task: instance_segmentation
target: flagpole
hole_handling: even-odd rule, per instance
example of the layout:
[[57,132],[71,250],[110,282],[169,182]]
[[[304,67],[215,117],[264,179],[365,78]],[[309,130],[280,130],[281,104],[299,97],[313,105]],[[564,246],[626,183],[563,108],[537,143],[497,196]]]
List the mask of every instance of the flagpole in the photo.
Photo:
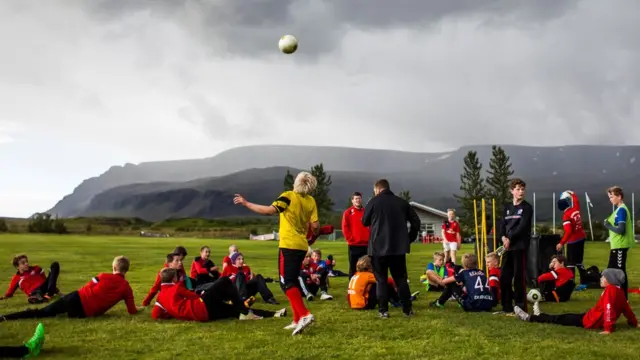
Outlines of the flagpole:
[[534,191],[533,196],[533,234],[536,234],[536,194]]
[[592,222],[591,216],[590,209],[592,206],[592,204],[589,198],[587,193],[585,191],[585,196],[587,205],[588,217],[590,229],[591,237],[592,237],[592,241],[595,241],[594,236]]
[[636,222],[635,215],[635,193],[632,193],[632,228],[634,239],[635,241],[635,226]]
[[553,220],[552,224],[553,234],[556,234],[556,215],[555,211],[556,209],[555,202],[556,204],[555,195],[556,195],[554,191],[553,193],[552,208]]

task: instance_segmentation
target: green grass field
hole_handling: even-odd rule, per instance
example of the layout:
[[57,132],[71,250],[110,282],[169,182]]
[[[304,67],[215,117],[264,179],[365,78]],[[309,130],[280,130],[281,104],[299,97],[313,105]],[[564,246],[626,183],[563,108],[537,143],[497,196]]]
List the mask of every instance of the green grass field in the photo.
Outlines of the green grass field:
[[[426,293],[418,278],[432,254],[440,246],[415,244],[408,259],[412,291],[421,290],[422,294],[414,306],[416,316],[410,319],[404,318],[399,309],[391,309],[391,319],[379,320],[374,312],[349,311],[345,298],[347,278],[332,278],[330,291],[336,298],[332,301],[315,301],[308,304],[316,319],[315,325],[299,337],[291,337],[291,331],[281,329],[291,321],[291,317],[256,321],[222,321],[210,323],[158,322],[151,320],[150,309],[135,316],[128,316],[123,303],[118,305],[101,318],[74,320],[63,317],[43,320],[47,331],[45,349],[40,357],[49,359],[181,359],[191,357],[218,359],[307,359],[312,357],[333,358],[420,359],[545,359],[552,358],[613,359],[637,358],[639,331],[628,327],[622,318],[619,322],[617,331],[608,336],[576,328],[524,323],[514,318],[488,314],[466,314],[450,302],[444,310],[428,308],[428,303],[438,295]],[[220,262],[232,241],[195,239],[147,239],[143,238],[21,235],[0,235],[0,286],[3,293],[14,271],[10,263],[13,254],[24,252],[30,256],[31,263],[46,267],[53,260],[61,262],[60,288],[64,293],[77,289],[99,272],[109,272],[112,259],[117,255],[126,255],[131,259],[132,267],[127,277],[133,288],[137,304],[145,296],[164,260],[164,256],[177,245],[186,245],[191,260],[202,244],[211,246],[214,261]],[[276,279],[277,269],[277,243],[271,242],[235,241],[254,271]],[[31,336],[37,320],[25,320],[0,323],[0,345],[18,345]],[[584,311],[592,306],[601,293],[596,289],[574,294],[572,302],[564,304],[542,304],[542,310],[551,313]],[[585,263],[605,268],[608,257],[608,248],[606,243],[587,243]],[[320,242],[324,255],[334,254],[340,270],[347,271],[346,243]],[[21,310],[29,306],[23,293],[17,293],[15,297],[0,303],[0,314]],[[638,250],[631,252],[628,261],[633,288],[640,273]],[[269,286],[283,306],[267,306],[259,300],[254,307],[276,309],[289,305],[276,283]],[[631,295],[631,306],[639,304],[640,296]],[[463,245],[462,253],[473,251],[472,245]]]

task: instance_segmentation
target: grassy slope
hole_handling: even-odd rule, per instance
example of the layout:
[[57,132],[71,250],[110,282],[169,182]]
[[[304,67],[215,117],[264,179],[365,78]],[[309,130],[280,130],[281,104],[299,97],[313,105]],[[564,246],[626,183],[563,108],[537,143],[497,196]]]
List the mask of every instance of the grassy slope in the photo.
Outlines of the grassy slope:
[[[282,330],[292,319],[267,319],[255,322],[225,321],[211,323],[153,322],[149,311],[130,318],[121,303],[104,317],[85,320],[71,320],[64,317],[44,320],[48,335],[43,359],[104,359],[115,356],[119,359],[170,359],[194,356],[218,359],[307,359],[314,355],[332,358],[422,358],[439,359],[478,358],[547,359],[552,351],[554,358],[634,358],[636,353],[638,332],[629,328],[621,318],[618,331],[606,338],[597,332],[565,327],[524,323],[511,318],[486,314],[465,314],[451,304],[444,310],[429,309],[426,304],[437,295],[423,293],[415,305],[417,315],[411,319],[404,319],[397,308],[391,311],[392,319],[377,320],[375,312],[349,311],[345,299],[346,278],[331,279],[331,292],[337,299],[330,302],[316,301],[308,304],[318,320],[312,329],[300,337],[291,337],[290,331]],[[230,242],[223,240],[114,238],[104,237],[18,235],[0,235],[0,280],[1,290],[5,290],[13,270],[10,264],[12,254],[27,251],[33,263],[44,265],[54,260],[61,261],[60,287],[64,293],[76,289],[97,273],[109,270],[113,256],[123,254],[132,259],[132,271],[127,275],[139,304],[151,285],[166,253],[180,243],[190,250],[189,258],[195,256],[200,246],[205,244],[212,245],[214,260],[220,261]],[[271,277],[276,275],[276,244],[272,242],[237,241],[238,245],[255,271]],[[0,322],[0,345],[19,344],[30,336],[37,321]],[[436,246],[415,244],[409,263],[412,290],[424,290],[418,279]],[[592,290],[575,294],[571,303],[542,305],[542,310],[552,313],[566,311],[583,311],[593,305],[600,292]],[[586,250],[586,263],[605,267],[608,255],[606,245],[589,243]],[[324,242],[319,244],[326,254],[335,254],[340,270],[346,270],[346,244]],[[22,293],[0,304],[0,313],[22,310],[28,305]],[[632,251],[629,260],[632,286],[640,274],[637,251]],[[275,284],[269,284],[277,298],[286,306],[283,295]],[[637,295],[631,295],[632,306],[640,302]],[[258,302],[255,307],[278,309]],[[472,252],[470,244],[462,248]]]

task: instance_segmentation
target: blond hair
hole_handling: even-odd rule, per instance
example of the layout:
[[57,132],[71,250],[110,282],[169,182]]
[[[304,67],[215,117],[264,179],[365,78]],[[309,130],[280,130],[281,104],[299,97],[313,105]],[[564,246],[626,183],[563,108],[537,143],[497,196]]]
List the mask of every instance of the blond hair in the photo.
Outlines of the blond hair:
[[359,272],[373,272],[372,266],[371,259],[368,255],[365,255],[358,259],[356,266],[356,271]]
[[497,263],[499,260],[499,256],[494,252],[490,252],[492,253],[488,253],[485,257],[486,260],[495,260]]
[[295,179],[293,187],[293,191],[297,193],[305,195],[312,193],[316,189],[317,185],[317,179],[313,175],[308,172],[303,171],[298,174]]
[[435,261],[436,258],[443,258],[443,259],[445,258],[445,254],[443,252],[437,251],[433,253],[433,257]]
[[464,254],[462,258],[462,263],[464,268],[467,269],[473,269],[478,267],[478,260],[476,255],[474,254]]
[[124,256],[118,256],[116,257],[115,257],[112,264],[114,269],[118,272],[122,274],[127,273],[130,267],[130,262],[128,258]]

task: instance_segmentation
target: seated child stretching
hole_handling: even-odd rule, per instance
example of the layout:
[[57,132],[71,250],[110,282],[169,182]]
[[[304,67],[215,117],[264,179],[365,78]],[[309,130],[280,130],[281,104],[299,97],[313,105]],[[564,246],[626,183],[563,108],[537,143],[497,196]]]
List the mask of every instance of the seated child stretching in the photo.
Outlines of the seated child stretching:
[[32,304],[47,302],[55,295],[59,293],[57,286],[57,281],[60,270],[60,266],[58,262],[54,262],[50,265],[49,276],[46,277],[45,270],[36,265],[30,265],[26,254],[15,255],[12,262],[17,271],[12,278],[9,287],[4,296],[0,297],[0,301],[11,297],[19,287],[28,297],[28,302]]
[[45,333],[44,326],[41,322],[37,327],[32,337],[21,346],[0,346],[0,358],[32,358],[38,356],[44,344],[45,338]]
[[213,282],[220,277],[220,273],[217,266],[213,262],[210,258],[210,254],[211,252],[209,246],[203,246],[200,250],[200,256],[196,257],[192,263],[191,267],[190,276],[195,282],[195,286],[197,286]]
[[[374,275],[370,257],[366,255],[358,259],[356,266],[356,272],[349,282],[348,287],[348,294],[347,298],[350,308],[355,309],[362,309],[366,310],[375,309],[378,303],[376,293],[377,284]],[[392,278],[388,278],[387,285],[389,297],[393,306],[399,306],[400,300],[398,293]],[[411,297],[411,301],[415,301],[419,292],[414,292]]]
[[268,317],[281,317],[286,316],[286,309],[282,309],[276,312],[264,310],[250,309],[244,304],[237,290],[229,278],[223,277],[214,282],[212,286],[200,296],[178,284],[178,278],[176,269],[167,268],[162,270],[160,274],[162,280],[161,289],[152,312],[152,318],[157,319],[172,319],[203,322],[231,318],[243,320],[256,320]]
[[554,302],[565,302],[569,300],[575,287],[574,276],[575,276],[573,270],[565,267],[566,258],[562,255],[558,255],[553,257],[549,267],[552,271],[540,275],[537,280],[541,290],[544,300]]
[[454,296],[463,310],[471,312],[490,311],[497,303],[490,286],[490,284],[484,272],[478,268],[478,263],[476,255],[472,254],[464,254],[462,258],[463,269],[452,276],[442,281],[446,288],[440,298],[432,303],[431,306],[442,308],[447,300],[452,296]]
[[428,264],[426,268],[425,275],[421,279],[426,283],[427,291],[443,291],[446,287],[442,284],[442,280],[453,274],[449,274],[446,266],[444,266],[445,254],[439,251],[433,253],[433,261]]
[[229,253],[229,254],[224,257],[222,262],[223,264],[223,269],[222,267],[223,272],[224,270],[227,266],[232,266],[233,264],[230,257],[235,253],[238,253],[239,251],[238,246],[231,244],[228,249]]
[[303,262],[299,278],[300,286],[304,295],[308,301],[313,301],[319,290],[321,293],[320,300],[332,300],[334,297],[328,294],[327,280],[327,276],[326,272],[319,273],[318,265],[312,260],[312,254],[307,253]]
[[245,300],[252,298],[259,293],[265,302],[276,305],[279,304],[270,290],[264,277],[260,274],[254,275],[251,271],[250,267],[244,264],[244,255],[238,252],[231,255],[230,259],[234,265],[225,267],[222,276],[227,277],[234,283],[242,299]]
[[65,312],[69,318],[82,318],[99,316],[103,314],[119,302],[124,300],[129,314],[134,315],[145,308],[136,308],[134,301],[133,292],[125,277],[130,265],[128,258],[120,256],[114,259],[112,266],[112,273],[102,273],[95,277],[80,289],[65,295],[61,298],[40,309],[32,309],[0,316],[0,321],[4,321],[21,319],[54,317]]
[[[183,263],[182,256],[178,253],[173,252],[167,255],[163,269],[166,268],[172,268],[177,271],[178,277],[180,284],[188,289],[190,289],[187,283],[187,277],[183,267]],[[160,273],[162,269],[158,273],[155,280],[153,285],[150,290],[147,296],[143,299],[142,304],[143,307],[149,306],[151,302],[159,291],[161,283],[161,278]]]
[[623,271],[619,269],[608,268],[603,271],[601,277],[600,284],[604,289],[597,304],[585,313],[575,314],[566,314],[552,315],[540,313],[538,302],[534,303],[534,315],[530,315],[519,307],[514,307],[514,312],[521,320],[525,321],[541,323],[548,323],[560,325],[580,327],[587,329],[603,329],[602,334],[609,334],[614,331],[616,323],[620,315],[624,315],[629,325],[633,327],[638,327],[638,321],[629,304],[626,299],[625,294],[621,287],[625,280],[625,275]]
[[328,255],[327,260],[325,261],[328,274],[329,277],[345,277],[349,275],[337,269],[335,269],[336,263],[332,254]]

